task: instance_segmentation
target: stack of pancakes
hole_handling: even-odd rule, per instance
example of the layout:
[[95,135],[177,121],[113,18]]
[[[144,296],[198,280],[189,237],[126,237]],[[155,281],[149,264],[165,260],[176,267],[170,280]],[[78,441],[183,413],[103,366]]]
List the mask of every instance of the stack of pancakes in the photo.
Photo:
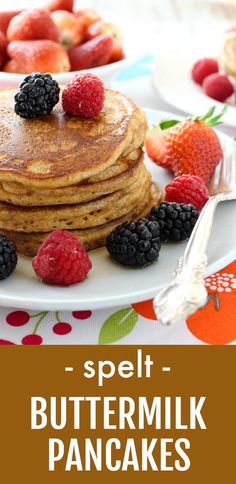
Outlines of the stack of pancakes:
[[228,74],[234,77],[236,77],[236,31],[232,31],[230,32],[226,32],[224,36],[224,41],[222,51],[219,58],[219,64],[221,69]]
[[0,231],[15,243],[19,252],[33,257],[46,236],[55,228],[66,229],[77,235],[91,249],[104,245],[107,236],[120,223],[147,215],[160,198],[160,192],[151,181],[151,177],[145,166],[142,146],[147,126],[145,115],[131,100],[119,93],[110,90],[106,91],[104,107],[99,116],[93,119],[83,119],[65,114],[58,104],[51,115],[31,120],[24,120],[15,114],[13,108],[14,91],[9,90],[0,92]]

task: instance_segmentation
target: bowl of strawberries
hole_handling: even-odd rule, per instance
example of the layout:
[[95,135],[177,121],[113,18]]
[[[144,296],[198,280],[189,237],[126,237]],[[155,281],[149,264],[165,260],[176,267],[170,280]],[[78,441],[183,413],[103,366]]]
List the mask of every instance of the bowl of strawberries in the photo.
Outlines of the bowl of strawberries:
[[108,21],[92,8],[82,9],[77,9],[74,0],[45,0],[39,3],[41,7],[8,11],[0,11],[0,87],[13,87],[19,84],[24,78],[26,74],[33,72],[51,72],[59,83],[67,83],[77,73],[85,70],[94,72],[107,83],[127,60],[123,43],[123,37],[119,29],[115,24]]

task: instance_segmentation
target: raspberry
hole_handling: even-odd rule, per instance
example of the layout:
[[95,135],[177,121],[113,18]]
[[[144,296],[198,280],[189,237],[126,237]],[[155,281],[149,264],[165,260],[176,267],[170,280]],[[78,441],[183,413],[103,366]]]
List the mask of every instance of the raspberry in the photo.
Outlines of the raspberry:
[[191,204],[195,207],[197,211],[201,210],[207,201],[209,196],[208,191],[203,181],[200,177],[193,175],[189,175],[185,174],[177,177],[170,183],[165,187],[165,201],[183,203],[187,204]]
[[191,72],[192,78],[196,83],[201,85],[206,77],[211,74],[216,73],[219,71],[218,63],[215,59],[209,58],[205,58],[196,62],[193,67]]
[[96,116],[99,114],[103,107],[105,95],[104,86],[101,80],[96,76],[92,74],[80,74],[67,84],[63,92],[62,97],[62,105],[65,112],[75,116],[79,116],[87,118],[91,118]]
[[234,87],[230,80],[229,79],[225,74],[220,74],[216,73],[218,74],[214,74],[207,76],[203,83],[203,89],[206,95],[212,98],[221,102],[223,102],[228,98],[234,93]]
[[37,276],[47,284],[64,286],[68,286],[83,281],[87,275],[92,266],[90,259],[83,245],[78,238],[67,231],[57,229],[50,234],[43,243],[39,250],[37,255],[33,260],[32,264]]

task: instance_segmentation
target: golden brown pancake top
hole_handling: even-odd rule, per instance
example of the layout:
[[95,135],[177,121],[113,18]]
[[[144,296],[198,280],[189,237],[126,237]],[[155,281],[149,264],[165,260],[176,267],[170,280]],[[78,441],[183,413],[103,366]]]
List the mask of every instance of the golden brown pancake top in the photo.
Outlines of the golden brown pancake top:
[[83,119],[79,117],[74,117],[65,114],[59,104],[54,109],[51,115],[34,119],[26,120],[16,115],[13,108],[15,90],[10,90],[0,91],[0,181],[19,182],[25,185],[51,188],[71,185],[86,179],[98,173],[114,163],[119,157],[129,153],[140,146],[143,140],[147,125],[144,113],[129,98],[115,91],[106,90],[104,108],[96,118],[90,119]]

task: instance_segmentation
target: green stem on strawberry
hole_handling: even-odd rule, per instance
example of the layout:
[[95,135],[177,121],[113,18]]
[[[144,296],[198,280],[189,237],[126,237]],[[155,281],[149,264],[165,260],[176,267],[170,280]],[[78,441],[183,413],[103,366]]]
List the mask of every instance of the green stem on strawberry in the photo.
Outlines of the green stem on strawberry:
[[205,116],[201,117],[195,117],[189,119],[196,120],[200,120],[204,121],[206,125],[210,127],[218,125],[222,123],[222,121],[220,121],[222,117],[228,109],[228,105],[224,105],[223,109],[221,111],[217,116],[213,117],[212,117],[214,113],[215,115],[216,106],[213,107],[209,109]]
[[170,128],[174,126],[180,122],[180,120],[166,120],[168,121],[164,121],[160,122],[159,127],[160,127],[162,131],[163,130]]
[[[221,119],[225,113],[228,109],[228,105],[224,105],[224,106],[220,113],[217,115],[213,117],[214,113],[215,115],[216,106],[211,107],[208,111],[204,116],[194,116],[187,118],[188,120],[197,121],[203,121],[207,126],[211,127],[216,126],[222,123]],[[170,128],[181,122],[181,120],[167,120],[159,123],[159,127],[163,130]]]
[[32,334],[36,334],[38,328],[40,324],[45,317],[48,313],[48,311],[45,311],[38,314],[41,314],[41,316],[36,324],[32,333]]

